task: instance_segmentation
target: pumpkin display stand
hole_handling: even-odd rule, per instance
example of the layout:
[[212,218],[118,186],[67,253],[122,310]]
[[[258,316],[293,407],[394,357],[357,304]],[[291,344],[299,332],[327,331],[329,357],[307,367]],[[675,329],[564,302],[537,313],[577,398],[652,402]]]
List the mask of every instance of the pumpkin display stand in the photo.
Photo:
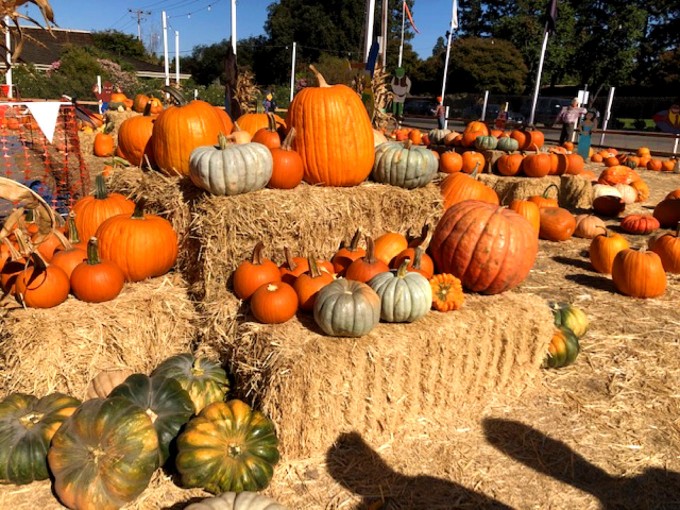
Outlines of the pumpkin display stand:
[[208,304],[223,299],[227,291],[229,277],[239,263],[250,256],[255,245],[261,240],[265,245],[264,255],[279,263],[284,263],[284,248],[288,247],[295,255],[306,256],[313,252],[321,257],[330,257],[338,248],[340,242],[351,238],[358,227],[366,235],[376,237],[387,231],[418,234],[426,222],[434,226],[443,213],[442,198],[437,184],[431,183],[424,187],[411,190],[369,182],[353,187],[331,187],[313,186],[303,183],[290,190],[266,189],[233,196],[214,196],[199,190],[186,179],[160,177],[156,172],[147,174],[136,168],[127,168],[112,175],[108,185],[109,189],[135,198],[145,197],[149,210],[162,213],[173,223],[180,241],[179,268],[189,283],[194,296]]
[[553,329],[552,313],[544,300],[533,295],[508,292],[494,296],[470,295],[461,310],[447,313],[431,312],[418,321],[408,324],[379,323],[369,334],[357,339],[326,337],[309,316],[300,314],[283,325],[265,325],[250,321],[240,322],[234,335],[224,337],[216,348],[231,356],[228,362],[235,376],[236,391],[259,407],[276,423],[284,458],[288,460],[324,454],[340,434],[354,431],[368,440],[387,440],[405,427],[413,434],[422,429],[446,429],[465,416],[477,418],[483,406],[498,394],[519,394],[533,386],[545,356]]
[[538,178],[502,176],[488,173],[483,173],[478,176],[479,181],[494,189],[498,195],[501,204],[508,205],[515,199],[526,200],[529,196],[542,195],[549,186],[554,184],[559,189],[557,197],[561,207],[573,210],[588,209],[592,208],[592,183],[585,178],[575,175],[549,176]]
[[167,275],[137,283],[128,283],[117,298],[105,303],[91,304],[80,301],[72,297],[57,307],[48,309],[15,309],[3,311],[5,317],[0,319],[0,394],[4,398],[7,394],[18,391],[42,396],[57,391],[83,399],[89,382],[99,371],[124,368],[147,373],[168,356],[189,350],[196,336],[196,310],[188,295],[186,283],[177,275]]

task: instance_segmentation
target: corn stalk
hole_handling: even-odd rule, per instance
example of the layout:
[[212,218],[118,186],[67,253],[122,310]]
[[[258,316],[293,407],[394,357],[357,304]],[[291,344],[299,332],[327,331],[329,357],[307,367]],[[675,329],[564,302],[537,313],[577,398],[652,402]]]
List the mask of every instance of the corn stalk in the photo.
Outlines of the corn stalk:
[[[16,62],[22,51],[25,41],[29,40],[44,48],[44,45],[32,37],[24,33],[20,25],[20,20],[27,20],[42,29],[48,31],[52,34],[51,27],[54,23],[54,15],[53,10],[48,0],[2,0],[0,7],[0,17],[5,31],[10,29],[10,25],[4,21],[7,16],[16,27],[19,38],[11,56],[12,63]],[[31,17],[18,12],[17,8],[27,3],[31,3],[38,6],[42,14],[45,25],[44,26],[38,21]],[[4,47],[7,53],[11,50],[2,43],[2,47]]]
[[256,111],[257,104],[260,91],[256,86],[254,80],[254,74],[249,70],[239,71],[236,87],[235,97],[241,108],[241,113],[248,113]]

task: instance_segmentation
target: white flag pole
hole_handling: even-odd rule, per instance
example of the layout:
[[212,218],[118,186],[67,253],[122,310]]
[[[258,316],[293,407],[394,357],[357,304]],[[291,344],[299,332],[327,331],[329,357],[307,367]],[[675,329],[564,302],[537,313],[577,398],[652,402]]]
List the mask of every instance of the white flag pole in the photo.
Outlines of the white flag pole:
[[166,87],[170,85],[169,60],[168,51],[168,45],[167,22],[167,16],[165,11],[162,11],[162,26],[163,32],[164,54],[164,63],[165,83]]
[[388,24],[388,13],[389,9],[388,0],[383,0],[382,7],[382,25],[381,36],[382,40],[381,45],[381,62],[384,69],[386,69],[387,65],[387,46]]
[[397,68],[402,66],[403,54],[404,39],[405,25],[405,8],[406,4],[405,1],[402,1],[402,13],[401,36],[400,47],[399,51],[398,62]]
[[175,70],[175,76],[176,84],[179,85],[180,83],[180,60],[179,37],[179,31],[175,31],[175,51],[176,55]]
[[541,77],[545,54],[547,46],[549,34],[548,29],[548,25],[546,22],[544,33],[544,37],[540,56],[538,69],[534,93],[532,101],[532,105],[529,118],[528,125],[532,126],[534,123],[535,113],[540,87],[541,81]]
[[364,62],[367,62],[372,44],[373,36],[374,23],[375,9],[375,0],[367,0],[366,5],[366,10],[365,43]]
[[231,5],[231,40],[234,56],[236,56],[237,52],[236,19],[236,0],[232,0]]
[[615,91],[615,87],[611,87],[609,93],[606,109],[604,113],[604,118],[602,127],[602,131],[600,139],[600,145],[604,145],[605,136],[611,114],[611,109],[614,95]]
[[292,103],[295,89],[295,76],[296,54],[296,42],[293,42],[292,51],[291,73],[290,88],[290,101]]
[[445,97],[446,83],[448,71],[448,67],[451,48],[451,44],[453,33],[453,31],[458,29],[457,4],[457,0],[452,0],[452,14],[450,28],[448,34],[447,48],[446,53],[442,86],[442,93],[441,91],[442,103]]
[[480,121],[485,121],[487,107],[489,94],[489,90],[485,90],[481,115]]
[[7,86],[8,86],[7,95],[8,98],[13,98],[13,92],[12,88],[13,82],[12,70],[11,49],[11,45],[10,20],[9,16],[5,16],[5,24],[6,30],[5,35],[6,57],[6,73],[5,77]]

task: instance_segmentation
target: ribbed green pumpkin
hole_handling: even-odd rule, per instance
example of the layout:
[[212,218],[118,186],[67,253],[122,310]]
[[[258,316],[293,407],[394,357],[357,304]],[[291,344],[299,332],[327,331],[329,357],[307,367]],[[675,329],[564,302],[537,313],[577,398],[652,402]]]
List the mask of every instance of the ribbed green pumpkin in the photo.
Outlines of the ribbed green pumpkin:
[[329,336],[344,337],[360,337],[368,333],[379,323],[381,307],[380,298],[375,291],[366,284],[358,281],[341,278],[334,281],[322,288],[317,295],[314,306],[314,318],[317,325]]
[[498,139],[496,147],[497,151],[498,150],[509,152],[513,152],[519,150],[519,144],[517,140],[510,137],[505,136]]
[[561,368],[571,364],[575,361],[580,351],[580,346],[578,338],[571,330],[562,326],[555,328],[549,347],[548,353],[544,361],[544,366],[551,368]]
[[258,190],[264,188],[271,178],[273,169],[273,161],[271,152],[265,145],[255,142],[239,144],[235,143],[229,143],[224,135],[219,134],[219,146],[204,146],[198,147],[191,152],[189,160],[189,177],[195,185],[215,195],[228,196],[240,194]]
[[438,162],[431,150],[422,146],[414,145],[408,140],[404,142],[386,142],[378,146],[375,151],[375,160],[371,178],[377,182],[397,186],[408,189],[423,187],[431,181],[437,173],[438,167]]
[[108,398],[119,397],[124,398],[144,409],[151,418],[155,429],[158,435],[160,459],[162,465],[169,457],[170,444],[178,434],[180,429],[194,415],[194,405],[188,393],[176,379],[158,376],[151,378],[144,374],[132,374],[122,383],[113,389]]
[[428,132],[428,136],[432,144],[438,144],[443,143],[446,136],[452,132],[451,130],[447,129],[433,129]]
[[268,417],[239,400],[232,400],[228,402],[216,402],[204,408],[198,416],[189,421],[177,440],[178,453],[175,464],[181,476],[182,484],[187,488],[200,487],[214,494],[225,492],[259,491],[267,486],[273,475],[273,470],[279,459],[278,442],[274,425]]
[[478,136],[475,140],[475,147],[480,150],[493,150],[497,148],[498,140],[495,136],[487,135],[489,136]]
[[367,284],[377,293],[381,300],[381,319],[389,323],[413,322],[426,315],[432,306],[432,292],[429,280],[419,273],[415,272],[409,272],[407,268],[410,260],[405,258],[399,269],[377,274]]
[[138,497],[147,487],[152,475],[159,466],[159,448],[158,437],[151,419],[143,409],[123,397],[87,400],[64,422],[54,435],[48,454],[49,467],[54,479],[54,489],[61,502],[68,508],[82,510],[115,510]]
[[80,404],[80,401],[72,397],[58,393],[51,394],[39,399],[35,396],[21,393],[14,393],[6,397],[0,404],[0,482],[7,482],[15,484],[26,484],[36,480],[48,479],[47,457],[48,447],[53,436],[64,420],[68,418]]
[[196,415],[206,406],[214,402],[223,401],[229,388],[229,384],[226,372],[219,363],[203,357],[195,357],[190,353],[183,353],[166,359],[152,372],[151,377],[163,377],[176,379],[189,394],[194,405]]
[[246,491],[241,493],[229,492],[208,498],[206,498],[199,502],[191,504],[183,510],[287,510],[286,508],[275,501],[261,494]]
[[576,336],[580,338],[586,333],[589,326],[589,322],[588,318],[583,310],[569,303],[554,302],[549,304],[553,312],[555,324],[557,326],[564,326],[571,330]]

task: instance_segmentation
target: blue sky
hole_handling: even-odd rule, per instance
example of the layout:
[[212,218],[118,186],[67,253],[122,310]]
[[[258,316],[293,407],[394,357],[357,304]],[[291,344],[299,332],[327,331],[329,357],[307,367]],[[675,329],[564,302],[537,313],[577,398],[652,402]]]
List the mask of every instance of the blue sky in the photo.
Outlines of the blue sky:
[[[143,40],[147,46],[153,34],[158,38],[158,51],[162,53],[162,11],[165,10],[168,17],[168,36],[169,52],[173,57],[175,49],[175,31],[179,32],[180,56],[190,54],[193,47],[199,45],[209,45],[231,37],[231,0],[140,0],[133,2],[122,0],[50,0],[57,24],[62,28],[100,31],[98,30],[113,29],[134,35],[138,34],[137,11],[142,11],[140,26]],[[414,49],[421,58],[428,58],[438,36],[443,37],[449,26],[452,6],[451,0],[416,0],[412,13],[414,21],[420,32],[411,41]],[[263,34],[267,12],[267,7],[273,0],[237,0],[236,13],[237,25],[236,34],[238,39]],[[30,7],[21,7],[19,11],[37,18],[41,15],[30,3]]]

